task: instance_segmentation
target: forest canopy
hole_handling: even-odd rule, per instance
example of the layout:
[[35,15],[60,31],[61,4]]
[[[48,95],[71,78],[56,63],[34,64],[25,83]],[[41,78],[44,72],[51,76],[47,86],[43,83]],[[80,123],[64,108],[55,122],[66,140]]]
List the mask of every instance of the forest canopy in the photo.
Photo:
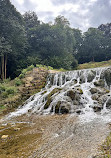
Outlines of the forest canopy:
[[96,28],[89,28],[86,32],[82,33],[82,31],[71,27],[69,21],[64,16],[60,15],[55,18],[54,23],[44,23],[40,21],[36,13],[31,11],[27,12],[22,16],[11,3],[9,0],[1,0],[0,3],[0,59],[1,57],[0,64],[0,77],[2,80],[8,77],[14,78],[19,75],[22,69],[30,65],[43,64],[41,65],[51,66],[55,68],[63,68],[69,70],[77,68],[77,64],[93,61],[103,61],[111,59],[111,23],[106,24],[102,24]]

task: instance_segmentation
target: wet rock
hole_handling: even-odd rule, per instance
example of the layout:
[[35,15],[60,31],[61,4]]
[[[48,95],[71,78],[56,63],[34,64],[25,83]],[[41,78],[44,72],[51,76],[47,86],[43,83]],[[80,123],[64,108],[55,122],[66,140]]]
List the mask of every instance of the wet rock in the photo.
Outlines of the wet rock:
[[70,104],[64,101],[58,101],[58,103],[56,105],[55,109],[55,113],[60,113],[64,114],[69,113],[71,108]]
[[105,85],[104,80],[100,79],[99,81],[94,82],[94,85],[98,87],[104,87]]
[[111,68],[108,68],[102,72],[100,77],[102,78],[100,79],[105,79],[106,82],[109,87],[111,84]]
[[60,88],[56,88],[52,90],[48,95],[46,99],[47,99],[47,101],[45,105],[44,104],[44,109],[47,109],[50,105],[51,101],[52,103],[52,98],[51,97],[55,94],[59,92],[60,92],[61,89]]
[[104,105],[104,104],[107,100],[108,99],[108,95],[103,95],[98,98],[98,103]]
[[87,81],[90,82],[95,78],[96,72],[92,70],[92,71],[89,72],[91,73],[88,73]]
[[73,100],[75,100],[75,91],[71,90],[67,92],[67,96],[68,96]]
[[102,110],[103,106],[101,105],[94,105],[93,108],[94,112],[100,112]]
[[99,92],[100,91],[96,88],[91,88],[90,90],[91,94],[94,94]]
[[82,110],[81,109],[77,109],[75,112],[78,114],[81,114]]
[[109,98],[106,104],[107,109],[108,108],[111,108],[111,98]]

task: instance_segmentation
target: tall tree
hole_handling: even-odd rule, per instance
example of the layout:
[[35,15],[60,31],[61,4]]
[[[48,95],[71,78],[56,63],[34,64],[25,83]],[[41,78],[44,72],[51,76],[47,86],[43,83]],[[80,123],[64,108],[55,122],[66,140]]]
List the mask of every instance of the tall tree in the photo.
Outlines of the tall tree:
[[[11,3],[9,0],[4,0],[0,1],[0,37],[5,39],[4,42],[2,40],[2,53],[1,51],[2,56],[1,57],[3,62],[3,54],[5,53],[5,71],[6,69],[6,62],[8,65],[8,71],[10,74],[13,73],[14,69],[16,69],[16,65],[18,64],[14,62],[18,60],[17,58],[19,57],[19,56],[24,54],[24,50],[26,43],[26,36],[25,32],[23,19],[21,15],[17,12],[15,8]],[[9,53],[10,51],[10,47],[11,49],[11,53]],[[6,71],[5,73],[5,78],[6,76]],[[11,61],[11,65],[10,63]],[[3,65],[2,63],[1,65]],[[10,60],[11,59],[13,60]]]

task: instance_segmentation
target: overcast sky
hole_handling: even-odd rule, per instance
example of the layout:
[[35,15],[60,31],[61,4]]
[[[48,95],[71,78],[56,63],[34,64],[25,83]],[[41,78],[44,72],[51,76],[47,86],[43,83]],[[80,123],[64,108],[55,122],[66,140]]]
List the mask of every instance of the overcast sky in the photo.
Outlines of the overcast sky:
[[62,15],[68,19],[71,25],[71,27],[78,28],[84,31],[85,31],[90,27],[97,27],[101,24],[110,23],[111,21],[111,0],[10,0],[15,6],[19,12],[20,11],[22,14],[26,11],[34,11],[37,13],[39,20],[43,21],[44,22],[49,22],[54,20],[58,15]]

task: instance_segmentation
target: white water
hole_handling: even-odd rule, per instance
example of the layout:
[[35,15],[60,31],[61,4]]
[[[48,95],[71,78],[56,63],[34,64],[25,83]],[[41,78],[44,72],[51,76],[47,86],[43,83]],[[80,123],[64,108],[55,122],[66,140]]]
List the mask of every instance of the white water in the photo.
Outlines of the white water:
[[[94,119],[95,118],[101,118],[106,121],[110,121],[111,120],[110,115],[110,109],[109,111],[106,107],[106,104],[111,95],[111,90],[110,93],[107,95],[109,96],[105,102],[101,111],[99,114],[94,112],[93,108],[95,105],[98,106],[98,102],[97,101],[92,99],[92,95],[90,91],[90,89],[95,87],[94,82],[99,81],[101,77],[101,75],[103,72],[109,68],[96,68],[94,69],[87,69],[74,71],[62,72],[54,74],[50,74],[48,78],[47,84],[45,88],[38,93],[33,96],[30,97],[23,106],[19,107],[16,111],[11,113],[8,118],[17,116],[28,113],[37,113],[38,115],[43,114],[54,114],[56,111],[56,106],[58,102],[61,102],[66,104],[67,103],[70,108],[69,109],[69,113],[76,113],[76,110],[79,110],[80,108],[81,112],[80,119],[86,121],[90,121]],[[80,96],[79,105],[76,106],[75,104],[67,94],[69,91],[73,91],[75,88],[77,91],[77,88],[83,92],[83,94],[80,94]],[[51,92],[56,88],[57,88],[61,89],[52,95],[51,96],[51,101],[49,106],[48,106],[46,110],[44,107],[47,102],[48,95],[52,93]],[[109,89],[110,89],[110,85],[109,87],[104,79],[105,84],[104,88]],[[62,104],[59,108],[59,113],[61,113]],[[89,77],[92,76],[94,77]]]

